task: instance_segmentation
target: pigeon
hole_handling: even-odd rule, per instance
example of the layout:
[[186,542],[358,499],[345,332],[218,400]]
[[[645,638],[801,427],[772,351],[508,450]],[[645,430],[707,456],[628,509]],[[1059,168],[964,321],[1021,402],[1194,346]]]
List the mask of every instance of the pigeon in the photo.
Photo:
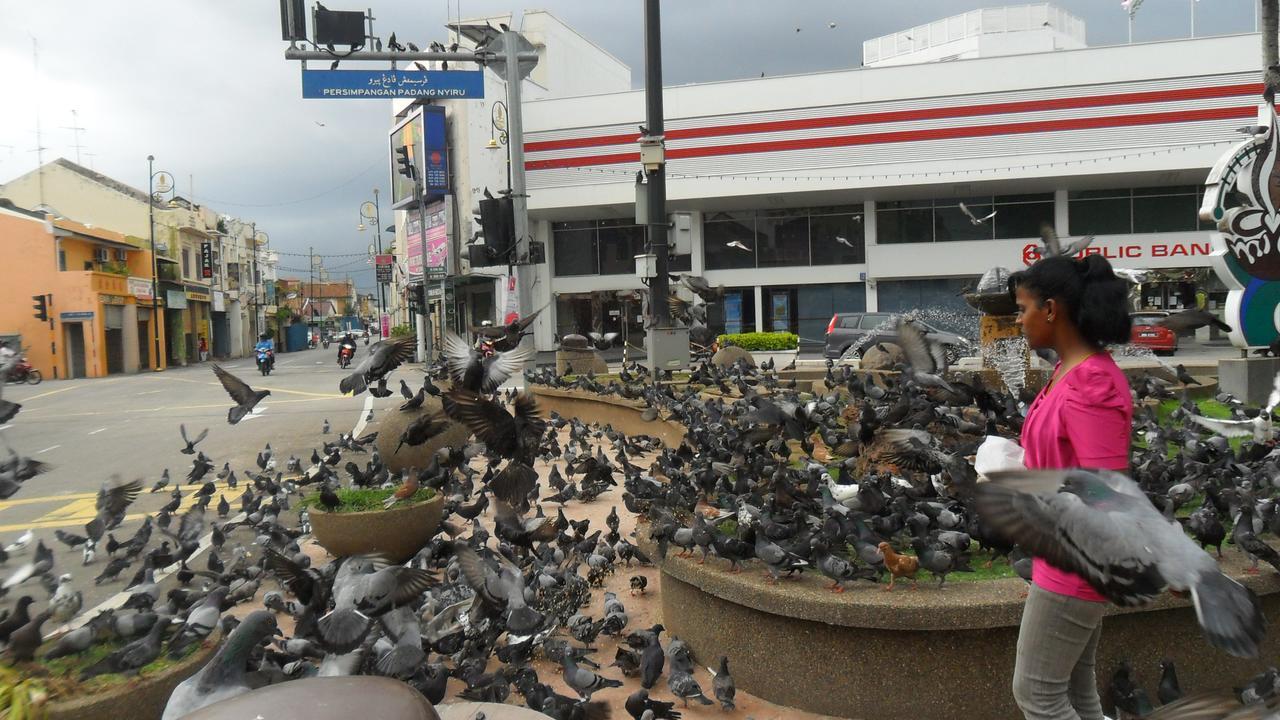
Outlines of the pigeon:
[[329,434],[330,430],[330,424],[327,418],[323,422],[321,430],[322,434]]
[[528,329],[545,308],[545,306],[524,317],[513,321],[504,326],[485,326],[473,328],[475,334],[492,342],[494,350],[501,352],[513,351],[518,348],[523,338],[532,333]]
[[6,649],[10,659],[15,662],[29,662],[33,660],[35,652],[43,641],[42,626],[50,618],[51,610],[45,610],[33,618],[26,624],[13,631],[8,638],[8,645]]
[[1184,695],[1178,680],[1173,660],[1167,658],[1160,661],[1161,677],[1157,690],[1157,697],[1162,705],[1168,705],[1178,700]]
[[1192,384],[1199,385],[1203,384],[1188,373],[1183,364],[1177,364],[1175,368],[1177,379],[1185,385],[1190,385]]
[[444,359],[450,375],[454,380],[457,388],[475,393],[485,393],[493,391],[522,369],[525,363],[532,359],[533,353],[528,349],[521,349],[484,355],[470,347],[461,337],[446,331],[444,341]]
[[940,388],[954,394],[956,390],[942,378],[947,366],[945,350],[941,344],[931,341],[916,323],[904,318],[899,318],[897,325],[898,343],[906,356],[911,372],[911,379],[923,386]]
[[1056,566],[1080,575],[1101,594],[1119,606],[1137,606],[1157,598],[1166,588],[1191,594],[1200,624],[1210,644],[1238,657],[1256,657],[1266,629],[1259,602],[1253,592],[1223,574],[1215,561],[1176,525],[1168,522],[1135,482],[1122,474],[1108,471],[1054,470],[993,472],[988,482],[977,485],[978,515],[998,533]]
[[404,445],[417,446],[425,443],[442,432],[450,426],[450,420],[441,413],[427,413],[422,414],[407,425],[401,436],[393,454],[399,452]]
[[962,202],[959,203],[959,208],[964,215],[968,218],[972,225],[978,226],[995,217],[997,211],[993,209],[990,213],[980,218],[976,217],[974,213]]
[[180,659],[192,645],[201,641],[209,635],[217,625],[221,612],[220,608],[229,591],[228,586],[219,586],[212,589],[200,605],[192,609],[188,614],[185,621],[171,639],[169,645],[169,658]]
[[721,656],[719,670],[710,671],[713,676],[713,689],[715,698],[721,703],[723,711],[732,711],[736,709],[734,699],[736,692],[735,684],[729,672],[728,665],[728,660],[726,656]]
[[1036,248],[1041,257],[1073,257],[1087,249],[1093,243],[1094,235],[1088,235],[1080,238],[1075,241],[1063,246],[1053,226],[1048,223],[1042,223],[1040,227],[1041,238],[1044,242],[1044,246]]
[[85,669],[80,676],[81,681],[103,674],[133,672],[148,665],[161,655],[161,635],[172,621],[162,618],[157,618],[144,637],[131,642],[108,655],[101,660]]
[[585,700],[588,701],[597,690],[620,687],[624,684],[620,681],[601,676],[590,670],[579,667],[571,655],[567,654],[562,657],[563,678],[566,684],[576,692]]
[[18,553],[26,549],[35,538],[33,530],[29,529],[23,533],[14,541],[3,548],[6,554],[13,554]]
[[7,591],[19,585],[32,577],[38,577],[49,573],[52,569],[54,559],[52,551],[45,546],[42,541],[37,541],[36,548],[31,559],[13,571],[0,587],[1,591]]
[[641,688],[628,696],[623,706],[634,720],[639,720],[648,713],[650,717],[662,720],[680,720],[682,714],[674,708],[674,703],[655,700],[649,697],[649,690]]
[[754,251],[749,247],[739,240],[733,240],[725,243],[726,247],[734,248],[749,253]]
[[1157,324],[1179,333],[1190,332],[1206,326],[1210,326],[1227,333],[1233,332],[1231,326],[1227,324],[1208,311],[1199,309],[1188,309],[1173,313],[1159,320]]
[[236,405],[228,410],[228,423],[234,425],[250,413],[259,402],[272,393],[268,390],[255,391],[247,384],[222,368],[217,364],[213,364],[212,369],[222,385]]
[[268,610],[258,610],[251,613],[240,622],[205,666],[194,675],[180,683],[172,692],[165,707],[162,720],[176,720],[208,705],[246,693],[251,689],[246,678],[245,669],[251,654],[262,642],[278,632],[274,616]]
[[59,576],[57,588],[49,603],[49,609],[51,613],[51,618],[55,623],[62,624],[67,623],[78,614],[83,604],[82,593],[71,586],[72,576],[68,574],[63,574]]
[[361,362],[352,373],[340,380],[339,389],[344,394],[359,395],[369,388],[369,383],[384,381],[388,374],[413,357],[416,344],[416,336],[411,335],[394,339],[382,340],[372,345]]
[[180,434],[186,446],[180,451],[184,454],[191,455],[196,453],[195,445],[204,440],[208,433],[207,427],[199,433],[194,440],[189,439],[186,432],[184,424],[180,424]]

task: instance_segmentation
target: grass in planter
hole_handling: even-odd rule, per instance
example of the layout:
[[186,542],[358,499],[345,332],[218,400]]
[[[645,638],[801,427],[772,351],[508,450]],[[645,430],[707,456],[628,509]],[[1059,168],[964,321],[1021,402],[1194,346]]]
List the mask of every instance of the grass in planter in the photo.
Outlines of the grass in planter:
[[36,662],[25,668],[18,668],[21,674],[36,681],[47,690],[53,699],[70,699],[95,693],[152,676],[184,661],[202,647],[204,643],[193,643],[179,659],[171,659],[166,648],[158,658],[144,667],[135,675],[112,673],[100,675],[81,682],[79,678],[81,672],[137,638],[112,640],[92,646],[83,653],[49,660],[40,659],[40,653],[53,646],[51,642],[38,652]]
[[[334,512],[341,513],[375,511],[383,509],[383,502],[393,494],[397,488],[375,489],[344,488],[337,491],[338,496],[342,503]],[[435,496],[435,491],[430,488],[421,488],[407,501],[401,501],[396,507],[415,504],[427,501]],[[302,507],[312,508],[319,506],[319,492],[307,496],[302,501]],[[324,507],[318,507],[322,511],[327,511]]]

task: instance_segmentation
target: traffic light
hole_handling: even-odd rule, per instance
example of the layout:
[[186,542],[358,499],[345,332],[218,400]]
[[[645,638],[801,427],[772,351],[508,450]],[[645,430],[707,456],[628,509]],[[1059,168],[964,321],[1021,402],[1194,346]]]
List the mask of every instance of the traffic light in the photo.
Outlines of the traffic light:
[[487,251],[492,258],[500,261],[508,257],[515,243],[514,222],[514,204],[509,194],[495,198],[484,198],[479,201],[480,221]]
[[41,321],[47,321],[48,317],[47,296],[43,294],[32,296],[34,302],[33,306],[35,318]]
[[409,146],[398,146],[395,151],[397,156],[398,172],[401,175],[411,180],[416,179],[416,168],[413,162],[410,151]]

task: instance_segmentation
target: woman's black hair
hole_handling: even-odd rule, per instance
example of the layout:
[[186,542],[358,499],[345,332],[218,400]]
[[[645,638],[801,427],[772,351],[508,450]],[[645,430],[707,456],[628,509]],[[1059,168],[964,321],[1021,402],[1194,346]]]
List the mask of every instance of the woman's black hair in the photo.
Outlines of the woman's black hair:
[[1025,270],[1015,272],[1008,279],[1009,296],[1014,296],[1016,288],[1021,287],[1037,296],[1040,302],[1052,299],[1065,305],[1070,318],[1085,339],[1096,346],[1127,343],[1130,339],[1131,323],[1128,305],[1128,286],[1125,280],[1115,275],[1109,262],[1102,255],[1091,254],[1079,259],[1067,257],[1050,257],[1041,259]]

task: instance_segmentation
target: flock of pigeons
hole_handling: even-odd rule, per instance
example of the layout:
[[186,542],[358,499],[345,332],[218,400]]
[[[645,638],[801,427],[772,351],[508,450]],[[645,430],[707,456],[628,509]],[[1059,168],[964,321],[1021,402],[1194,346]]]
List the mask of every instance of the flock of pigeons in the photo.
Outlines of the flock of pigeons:
[[[184,511],[182,487],[129,537],[114,537],[143,481],[108,480],[84,535],[58,531],[57,540],[82,550],[100,585],[130,576],[123,605],[95,615],[42,650],[44,629],[76,619],[83,605],[69,574],[56,572],[49,549],[29,535],[4,548],[0,596],[17,596],[0,617],[0,643],[12,663],[78,654],[107,641],[117,648],[80,674],[134,673],[164,654],[177,658],[217,636],[222,644],[207,665],[175,690],[163,717],[172,719],[258,686],[302,677],[371,674],[400,678],[438,704],[455,678],[467,699],[502,702],[514,698],[554,719],[606,718],[613,709],[592,694],[622,685],[611,669],[641,682],[623,706],[631,718],[679,718],[678,701],[734,707],[734,684],[724,657],[704,688],[690,647],[658,626],[634,628],[617,593],[605,592],[598,612],[593,592],[621,568],[650,561],[644,547],[715,557],[733,572],[750,563],[777,579],[817,571],[839,592],[850,584],[916,579],[923,569],[944,584],[949,573],[969,571],[972,546],[1008,559],[1027,578],[1031,553],[1077,572],[1118,605],[1141,604],[1167,589],[1191,595],[1208,642],[1234,655],[1255,656],[1265,628],[1254,594],[1225,575],[1205,549],[1225,543],[1280,570],[1280,554],[1261,537],[1280,530],[1273,412],[1280,394],[1264,409],[1232,403],[1234,418],[1214,424],[1185,402],[1163,423],[1149,403],[1135,410],[1132,476],[1084,471],[1003,474],[980,481],[968,459],[986,435],[1017,436],[1029,398],[948,377],[944,358],[912,323],[898,328],[907,362],[897,376],[870,378],[829,363],[823,392],[807,393],[766,367],[698,365],[687,384],[656,383],[643,367],[625,365],[616,378],[562,377],[548,369],[524,370],[526,382],[612,394],[646,403],[645,418],[672,418],[688,430],[679,447],[541,412],[531,394],[500,389],[531,359],[518,345],[524,326],[500,328],[491,353],[450,335],[416,394],[401,380],[405,411],[419,408],[426,395],[440,396],[442,411],[421,413],[399,441],[419,446],[457,422],[471,430],[476,442],[439,449],[424,468],[393,473],[364,438],[345,435],[313,452],[310,467],[290,457],[281,471],[268,444],[234,504],[225,495],[240,483],[227,463],[220,472],[182,427],[183,452],[195,456],[184,487],[198,486]],[[345,485],[396,488],[395,500],[429,487],[446,498],[442,532],[404,565],[369,556],[341,558],[315,568],[299,543],[310,527],[307,510],[294,511],[294,498],[311,485],[330,508],[342,502],[336,490]],[[412,354],[413,337],[375,343],[340,389],[386,395],[389,377]],[[622,504],[648,526],[640,540],[624,534],[616,509],[600,527],[565,516],[565,503],[588,502],[620,486]],[[215,365],[214,372],[235,403],[227,418],[234,425],[267,396]],[[559,665],[571,695],[562,695],[535,670],[538,657]],[[1172,384],[1151,377],[1135,384],[1139,398],[1176,396]],[[1280,703],[1280,683],[1252,681],[1252,700]],[[619,639],[609,671],[593,655],[601,635]],[[265,608],[235,619],[229,608],[260,599]],[[630,591],[644,593],[648,580],[635,574]],[[161,574],[174,574],[175,587],[161,591]],[[662,677],[671,700],[655,698]],[[553,466],[545,477],[534,470],[535,462]],[[151,492],[168,488],[167,470]],[[1235,449],[1225,435],[1244,437]]]

